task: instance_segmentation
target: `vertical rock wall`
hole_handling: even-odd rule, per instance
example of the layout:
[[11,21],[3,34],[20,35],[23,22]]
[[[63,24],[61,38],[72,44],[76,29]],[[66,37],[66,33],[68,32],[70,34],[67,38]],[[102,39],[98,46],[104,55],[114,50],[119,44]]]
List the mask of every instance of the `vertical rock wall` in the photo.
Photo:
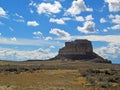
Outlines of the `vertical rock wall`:
[[63,48],[59,50],[59,54],[62,55],[79,55],[77,54],[82,55],[86,55],[88,53],[92,53],[93,51],[92,45],[90,41],[86,40],[76,40],[71,42],[67,42],[65,43],[65,47],[63,47]]

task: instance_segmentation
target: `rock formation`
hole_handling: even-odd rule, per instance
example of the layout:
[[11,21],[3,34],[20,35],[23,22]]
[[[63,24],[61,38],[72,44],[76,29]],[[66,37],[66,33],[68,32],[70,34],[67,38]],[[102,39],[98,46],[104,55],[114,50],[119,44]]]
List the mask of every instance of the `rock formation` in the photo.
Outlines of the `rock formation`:
[[103,63],[110,63],[112,62],[101,57],[95,53],[94,54],[93,49],[91,41],[89,41],[85,39],[82,40],[78,39],[80,40],[76,40],[71,42],[67,42],[65,43],[65,47],[64,47],[59,50],[59,54],[54,58],[51,59],[58,59],[62,60],[65,59],[76,60],[80,60],[91,61]]

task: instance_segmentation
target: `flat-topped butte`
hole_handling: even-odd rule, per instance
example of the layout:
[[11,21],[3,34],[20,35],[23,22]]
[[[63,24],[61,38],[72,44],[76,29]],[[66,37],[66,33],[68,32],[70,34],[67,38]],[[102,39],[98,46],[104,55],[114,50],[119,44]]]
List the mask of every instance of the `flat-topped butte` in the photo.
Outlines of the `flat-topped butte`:
[[108,60],[103,58],[104,57],[102,57],[98,55],[94,52],[93,51],[93,47],[91,41],[90,41],[86,39],[80,39],[73,41],[69,42],[65,42],[65,46],[59,50],[59,52],[57,56],[51,59],[51,60],[54,59],[54,60],[58,59],[63,60],[64,59],[77,60],[90,61],[102,63],[110,63],[112,62]]

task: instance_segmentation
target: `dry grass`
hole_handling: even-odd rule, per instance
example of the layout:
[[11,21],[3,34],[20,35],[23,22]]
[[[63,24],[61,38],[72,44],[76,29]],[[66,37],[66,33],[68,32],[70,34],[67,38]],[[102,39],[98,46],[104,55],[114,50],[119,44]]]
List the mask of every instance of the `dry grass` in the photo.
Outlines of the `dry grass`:
[[[39,61],[41,62],[37,61],[35,62],[0,62],[0,70],[2,70],[0,74],[0,90],[120,90],[120,86],[118,84],[114,83],[111,83],[114,85],[111,87],[103,88],[99,87],[95,87],[97,86],[91,84],[92,80],[94,81],[93,82],[97,80],[97,75],[102,75],[100,73],[93,76],[94,77],[96,77],[93,79],[92,78],[90,83],[85,76],[81,76],[81,73],[85,72],[85,74],[87,70],[101,70],[101,72],[104,72],[106,70],[117,70],[120,74],[120,65],[104,64],[86,62],[74,61]],[[95,74],[93,73],[86,73],[88,74],[92,77],[91,75]],[[110,73],[114,73],[112,72],[106,72],[106,74]],[[114,74],[114,78],[117,74]],[[109,77],[105,75],[106,78]],[[112,75],[110,76],[112,79]],[[103,74],[102,78],[104,75],[103,73],[102,76]],[[16,68],[18,69],[13,69]],[[15,73],[18,72],[20,73]],[[103,82],[102,84],[104,84]]]
[[[9,86],[16,86],[14,87],[15,89],[16,90],[31,90],[29,89],[33,90],[31,89],[38,90],[51,90],[49,89],[53,90],[53,87],[56,90],[57,90],[58,87],[58,90],[62,89],[64,90],[68,88],[72,88],[69,90],[73,90],[71,89],[76,87],[75,86],[74,83],[77,83],[76,78],[77,80],[78,72],[77,70],[39,70],[41,71],[36,71],[32,73],[28,72],[24,72],[19,74],[10,73],[8,76],[8,74],[6,75],[3,73],[0,74],[0,86],[6,86],[4,85]],[[82,83],[80,84],[79,82],[79,85],[82,85]]]

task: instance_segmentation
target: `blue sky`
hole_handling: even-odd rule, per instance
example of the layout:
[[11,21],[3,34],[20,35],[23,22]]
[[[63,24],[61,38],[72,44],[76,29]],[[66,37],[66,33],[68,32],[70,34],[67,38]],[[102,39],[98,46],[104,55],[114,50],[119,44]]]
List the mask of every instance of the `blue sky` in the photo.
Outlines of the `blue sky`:
[[105,58],[112,60],[113,63],[120,63],[120,41],[119,43],[120,37],[120,0],[0,0],[0,59],[9,60],[14,60],[18,61],[30,59],[44,59],[54,57],[58,52],[59,48],[63,47],[64,46],[64,42],[69,41],[71,41],[77,39],[87,39],[92,41],[94,49],[94,51]]

